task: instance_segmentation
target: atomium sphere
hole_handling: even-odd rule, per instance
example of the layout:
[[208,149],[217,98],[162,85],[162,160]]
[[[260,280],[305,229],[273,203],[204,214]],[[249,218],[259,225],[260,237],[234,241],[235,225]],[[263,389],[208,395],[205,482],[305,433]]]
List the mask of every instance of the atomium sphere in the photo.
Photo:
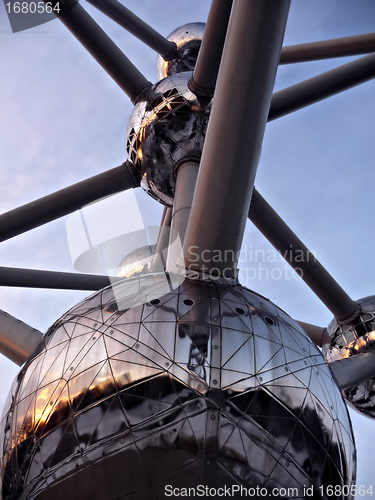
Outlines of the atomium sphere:
[[205,27],[205,23],[197,22],[186,24],[178,28],[169,35],[167,39],[175,43],[177,47],[177,51],[176,56],[172,59],[166,62],[159,54],[157,57],[156,71],[158,80],[159,80],[177,73],[182,73],[188,71],[194,71],[195,66],[202,40]]
[[155,85],[153,89],[157,97],[150,105],[144,101],[136,104],[128,123],[126,144],[129,157],[142,174],[141,185],[149,194],[166,205],[172,206],[175,186],[174,170],[177,163],[181,160],[188,157],[195,157],[199,161],[203,147],[211,107],[211,103],[201,105],[194,94],[189,90],[188,83],[193,73],[187,72],[168,77]]
[[[360,306],[360,311],[357,317],[351,322],[341,325],[334,319],[328,326],[324,336],[322,348],[327,361],[331,362],[346,358],[362,353],[375,350],[375,296],[370,296],[357,301]],[[356,409],[370,417],[375,418],[375,377],[344,391],[344,396]]]
[[126,278],[128,278],[151,272],[151,266],[156,249],[156,245],[147,245],[133,251],[126,256],[121,262],[116,271],[116,276]]
[[[101,290],[71,309],[48,330],[37,352],[22,368],[13,385],[4,410],[1,427],[1,491],[3,500],[121,500],[165,499],[165,485],[182,487],[243,485],[248,488],[263,487],[269,497],[273,488],[298,488],[293,498],[304,498],[303,487],[313,487],[315,499],[327,498],[321,488],[330,485],[351,486],[355,479],[355,446],[346,406],[324,358],[297,323],[267,299],[239,285],[232,286],[186,279],[179,288],[139,306],[119,311],[111,287]],[[353,498],[341,495],[334,498]]]

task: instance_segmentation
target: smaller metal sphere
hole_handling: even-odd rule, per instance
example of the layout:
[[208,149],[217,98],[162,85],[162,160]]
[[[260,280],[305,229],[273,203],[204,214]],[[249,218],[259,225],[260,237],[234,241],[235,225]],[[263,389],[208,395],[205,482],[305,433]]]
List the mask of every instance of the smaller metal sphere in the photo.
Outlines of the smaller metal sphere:
[[198,54],[202,40],[205,27],[205,23],[197,22],[183,25],[175,30],[167,37],[170,41],[175,42],[177,49],[176,57],[166,62],[159,54],[157,58],[157,65],[156,69],[157,75],[157,79],[160,80],[168,76],[178,73],[194,70]]
[[200,158],[202,151],[211,107],[211,103],[202,106],[193,92],[189,91],[188,84],[192,73],[184,72],[164,79],[153,87],[156,98],[150,103],[143,101],[136,104],[128,123],[126,145],[129,158],[140,172],[141,176],[141,187],[153,197],[167,206],[173,206],[175,184],[174,171],[176,164],[184,158],[191,157]]
[[125,278],[129,278],[148,273],[152,272],[151,270],[151,266],[154,254],[156,249],[156,245],[146,245],[129,253],[121,262],[116,272],[116,276]]
[[[360,354],[366,352],[375,350],[375,296],[369,296],[357,301],[360,306],[360,311],[357,317],[345,324],[341,325],[334,319],[328,326],[323,339],[322,349],[328,363]],[[359,384],[348,389],[343,392],[346,399],[354,408],[370,417],[375,418],[375,377],[363,383]]]

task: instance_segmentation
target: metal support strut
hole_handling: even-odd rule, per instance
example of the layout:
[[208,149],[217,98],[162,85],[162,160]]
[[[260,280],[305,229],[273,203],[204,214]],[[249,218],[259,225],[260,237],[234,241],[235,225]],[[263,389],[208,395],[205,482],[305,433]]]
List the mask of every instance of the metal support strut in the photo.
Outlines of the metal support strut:
[[188,270],[207,272],[230,279],[237,276],[237,262],[241,245],[265,128],[285,27],[290,1],[286,0],[248,0],[234,2],[230,19],[217,81],[213,103],[200,165],[195,193],[184,244],[184,256]]

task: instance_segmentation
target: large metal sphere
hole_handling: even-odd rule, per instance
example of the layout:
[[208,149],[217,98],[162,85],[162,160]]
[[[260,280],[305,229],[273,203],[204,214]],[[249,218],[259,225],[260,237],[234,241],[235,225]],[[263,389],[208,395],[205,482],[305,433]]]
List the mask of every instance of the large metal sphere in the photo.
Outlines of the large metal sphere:
[[195,66],[202,40],[205,27],[205,23],[197,22],[183,25],[172,32],[167,38],[171,41],[175,42],[177,49],[176,57],[166,62],[160,55],[158,55],[156,68],[157,78],[159,80],[171,75],[188,71],[194,71]]
[[[180,487],[243,485],[247,488],[263,487],[269,497],[273,488],[299,488],[295,498],[304,498],[303,488],[313,486],[315,498],[327,498],[319,488],[336,485],[352,485],[355,479],[355,447],[346,406],[323,357],[296,322],[268,300],[239,285],[232,286],[186,280],[180,287],[157,300],[123,311],[118,310],[111,287],[96,293],[70,310],[49,329],[37,354],[25,364],[13,385],[4,412],[1,427],[1,490],[3,499],[72,500],[165,499],[165,485]],[[353,498],[345,494],[334,498]]]
[[158,97],[150,104],[142,101],[136,105],[130,117],[128,124],[126,145],[130,159],[140,171],[142,175],[141,185],[150,195],[169,206],[173,204],[174,191],[175,187],[174,168],[181,159],[188,157],[195,157],[199,159],[202,151],[211,107],[211,102],[203,107],[187,86],[192,73],[182,73],[166,78],[154,86],[154,91]]
[[[370,351],[375,350],[375,296],[370,296],[357,301],[360,305],[361,309],[359,314],[353,321],[343,325],[338,324],[335,319],[330,323],[323,338],[323,352],[329,362],[353,356]],[[375,418],[375,379],[373,378],[365,382],[344,391],[344,396],[356,409],[370,417]]]

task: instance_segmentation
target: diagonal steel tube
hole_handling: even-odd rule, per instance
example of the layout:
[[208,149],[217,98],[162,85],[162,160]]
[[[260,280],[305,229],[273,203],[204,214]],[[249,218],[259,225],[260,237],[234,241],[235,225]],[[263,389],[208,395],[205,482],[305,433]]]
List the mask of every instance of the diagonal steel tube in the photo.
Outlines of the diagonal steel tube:
[[0,353],[2,354],[15,363],[20,366],[34,353],[41,341],[43,336],[42,332],[33,328],[7,313],[0,310]]
[[120,281],[120,278],[111,277],[111,282],[108,276],[94,275],[51,271],[17,268],[0,267],[0,286],[55,289],[78,290],[96,291],[109,285],[115,281]]
[[282,48],[279,65],[303,62],[341,57],[353,56],[375,52],[375,33],[346,37],[327,40],[284,47]]
[[192,78],[189,83],[189,88],[200,98],[205,98],[209,100],[213,97],[218,73],[226,34],[230,15],[232,7],[233,0],[212,0],[211,8],[209,13],[201,46],[199,52],[195,69]]
[[253,184],[261,148],[285,27],[290,1],[286,0],[247,0],[234,2],[215,91],[215,95],[199,170],[198,177],[184,244],[184,257],[188,268],[194,271],[205,272],[232,279],[237,276],[237,263],[253,188]]
[[286,115],[295,111],[353,87],[369,80],[375,78],[375,54],[371,54],[314,77],[277,92],[273,94],[268,119],[270,121]]
[[156,31],[141,19],[119,2],[116,0],[86,0],[92,5],[133,35],[139,39],[163,57],[167,61],[173,58],[176,52],[177,48],[176,44],[168,40]]
[[365,353],[361,353],[354,356],[329,363],[329,367],[336,378],[339,388],[343,391],[367,381],[375,377],[375,352],[370,351]]
[[333,314],[338,322],[344,322],[355,317],[358,311],[358,304],[354,301],[349,296],[326,270],[317,259],[258,192],[254,190],[248,217],[313,291]]
[[134,103],[144,96],[147,90],[151,87],[151,83],[143,75],[131,62],[85,10],[77,3],[74,7],[63,15],[59,19],[120,87]]
[[0,215],[0,242],[1,242],[71,213],[87,204],[109,195],[114,194],[127,189],[138,187],[140,181],[131,162],[126,162],[120,166],[97,175],[22,206]]
[[326,328],[315,325],[297,320],[297,322],[307,334],[310,338],[317,346],[321,347],[322,345],[323,336],[326,330]]

